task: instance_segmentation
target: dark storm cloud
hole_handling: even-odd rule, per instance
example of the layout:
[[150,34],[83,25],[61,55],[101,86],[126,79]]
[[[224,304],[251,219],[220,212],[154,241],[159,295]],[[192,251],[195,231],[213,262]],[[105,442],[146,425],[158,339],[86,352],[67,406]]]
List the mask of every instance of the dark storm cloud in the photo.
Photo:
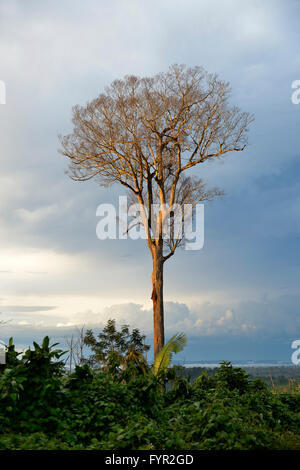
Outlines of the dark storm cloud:
[[1,304],[0,309],[2,313],[13,312],[15,313],[20,312],[40,312],[53,310],[57,308],[58,307],[52,306],[22,306],[2,305]]

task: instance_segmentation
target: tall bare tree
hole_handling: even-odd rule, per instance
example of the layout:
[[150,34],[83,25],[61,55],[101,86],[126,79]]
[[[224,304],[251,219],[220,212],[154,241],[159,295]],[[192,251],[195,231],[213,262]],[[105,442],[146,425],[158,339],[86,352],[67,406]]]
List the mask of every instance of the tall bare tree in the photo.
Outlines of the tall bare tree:
[[[82,181],[94,178],[103,186],[119,183],[128,189],[140,206],[147,243],[153,259],[152,292],[154,327],[154,355],[156,356],[164,344],[163,265],[172,256],[182,240],[179,236],[171,236],[165,244],[163,225],[166,209],[171,210],[174,204],[195,204],[199,201],[208,200],[221,193],[216,189],[208,190],[202,180],[193,176],[186,176],[186,172],[199,164],[235,151],[243,151],[246,145],[248,125],[253,120],[252,116],[229,104],[230,91],[229,84],[208,73],[201,67],[188,68],[183,65],[172,65],[166,73],[160,73],[152,77],[141,78],[134,76],[125,76],[123,80],[116,80],[95,99],[84,106],[74,106],[73,111],[74,132],[61,138],[61,153],[70,159],[70,175],[73,179]],[[153,204],[158,204],[159,210],[154,215]]]

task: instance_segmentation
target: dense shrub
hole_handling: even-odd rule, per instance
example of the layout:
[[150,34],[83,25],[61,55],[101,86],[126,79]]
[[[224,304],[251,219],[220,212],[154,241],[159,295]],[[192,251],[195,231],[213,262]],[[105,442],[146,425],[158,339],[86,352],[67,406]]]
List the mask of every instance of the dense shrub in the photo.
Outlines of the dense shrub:
[[213,378],[204,373],[192,383],[181,376],[175,367],[154,376],[150,369],[138,368],[128,363],[125,369],[92,370],[89,365],[77,366],[72,374],[66,373],[62,359],[62,352],[49,345],[49,338],[45,338],[41,346],[34,343],[34,349],[27,351],[20,359],[10,342],[10,359],[0,373],[0,449],[207,449],[300,449],[300,395],[296,393],[291,394],[275,393],[259,380],[253,380],[241,369],[232,367],[230,363],[223,362]]

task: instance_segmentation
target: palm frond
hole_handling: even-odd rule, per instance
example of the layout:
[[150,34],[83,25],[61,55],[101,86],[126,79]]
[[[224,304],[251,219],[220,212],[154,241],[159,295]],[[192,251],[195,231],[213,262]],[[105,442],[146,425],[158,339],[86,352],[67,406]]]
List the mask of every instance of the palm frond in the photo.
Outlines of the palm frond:
[[153,373],[157,376],[161,371],[165,371],[168,367],[171,361],[173,353],[176,354],[181,351],[182,351],[185,346],[187,341],[185,333],[178,333],[173,335],[157,355],[154,362],[153,369]]

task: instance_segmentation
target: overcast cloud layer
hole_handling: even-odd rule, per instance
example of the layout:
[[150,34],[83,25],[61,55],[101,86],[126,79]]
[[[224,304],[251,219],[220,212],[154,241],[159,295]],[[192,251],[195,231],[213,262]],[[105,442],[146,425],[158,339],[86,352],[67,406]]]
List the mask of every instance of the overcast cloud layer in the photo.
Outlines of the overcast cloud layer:
[[116,202],[121,188],[102,189],[92,182],[76,183],[64,174],[68,164],[58,153],[58,136],[71,130],[71,107],[95,98],[113,79],[129,74],[149,75],[166,70],[171,63],[203,66],[231,83],[233,103],[254,114],[256,119],[250,130],[248,150],[201,167],[201,176],[225,190],[225,197],[205,205],[205,246],[198,252],[181,251],[166,264],[165,287],[167,336],[184,330],[190,339],[186,354],[191,360],[213,358],[286,359],[291,355],[290,342],[300,337],[300,249],[300,157],[299,140],[300,107],[291,103],[292,82],[300,78],[300,1],[261,0],[153,1],[55,1],[49,2],[2,0],[0,4],[0,79],[7,84],[7,104],[0,106],[0,222],[0,319],[9,320],[0,332],[5,341],[11,334],[22,347],[46,333],[61,338],[72,333],[75,325],[101,327],[109,317],[142,328],[151,339],[151,260],[143,241],[99,241],[96,237],[96,208],[100,202]]

